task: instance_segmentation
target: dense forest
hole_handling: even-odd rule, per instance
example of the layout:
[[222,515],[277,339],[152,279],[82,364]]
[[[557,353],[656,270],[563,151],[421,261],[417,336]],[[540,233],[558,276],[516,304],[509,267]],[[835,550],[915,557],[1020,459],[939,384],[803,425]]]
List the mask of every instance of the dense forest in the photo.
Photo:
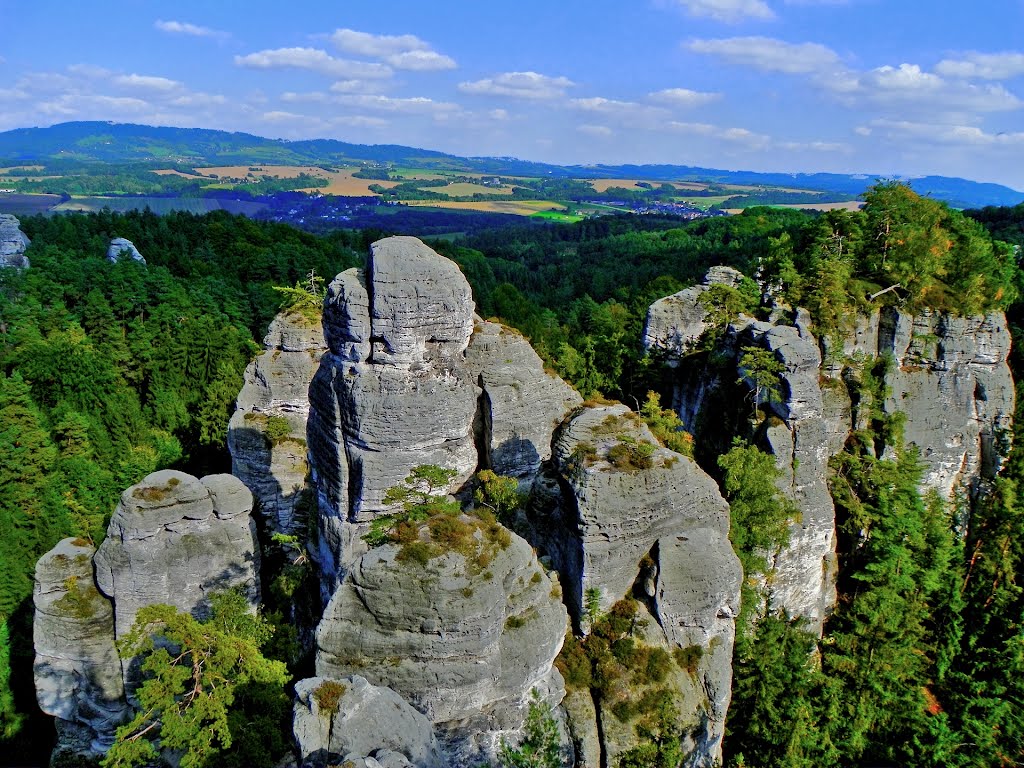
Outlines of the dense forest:
[[[27,755],[41,727],[32,692],[31,590],[34,561],[61,538],[72,534],[98,543],[121,490],[160,466],[200,473],[228,470],[225,430],[246,365],[282,299],[273,286],[292,286],[311,273],[328,277],[357,264],[378,232],[334,232],[321,236],[221,213],[158,216],[148,213],[26,217],[21,226],[31,239],[29,271],[0,270],[0,637],[0,735],[7,755]],[[880,412],[834,461],[831,478],[840,531],[840,601],[820,641],[786,615],[740,616],[726,758],[731,766],[921,765],[1014,765],[1024,760],[1024,596],[1016,582],[1024,554],[1024,416],[1017,417],[1015,450],[1001,475],[969,510],[949,510],[947,501],[918,495],[921,466],[901,437],[900,419]],[[753,207],[741,215],[686,222],[667,216],[613,216],[564,225],[502,227],[431,245],[458,263],[472,285],[480,315],[498,317],[528,335],[544,361],[586,396],[603,395],[637,406],[663,386],[664,367],[639,346],[649,303],[693,283],[712,265],[730,265],[773,289],[774,301],[808,307],[820,334],[836,337],[870,300],[965,314],[1007,308],[1012,321],[1020,320],[1018,252],[1024,241],[1024,206],[961,213],[888,182],[868,190],[864,211],[818,214]],[[772,459],[751,443],[714,456],[697,437],[696,454],[733,505],[733,541],[749,574],[764,566],[757,554],[784,534],[785,504],[772,481]],[[753,280],[715,294],[711,308],[720,326],[740,312],[766,313],[766,300]],[[114,236],[132,239],[149,263],[105,260],[106,244]],[[881,402],[881,359],[862,378],[862,402]],[[1014,377],[1024,379],[1024,361],[1015,350]]]

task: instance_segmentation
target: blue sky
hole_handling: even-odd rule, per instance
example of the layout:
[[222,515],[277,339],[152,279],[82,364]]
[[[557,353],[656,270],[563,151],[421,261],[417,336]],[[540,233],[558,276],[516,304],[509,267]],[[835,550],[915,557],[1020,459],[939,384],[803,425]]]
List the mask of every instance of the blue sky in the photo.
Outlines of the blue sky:
[[675,0],[521,0],[515,4],[486,0],[339,0],[318,2],[97,0],[93,2],[0,0],[0,130],[84,119],[238,130],[287,139],[326,137],[361,143],[397,143],[467,155],[505,155],[557,163],[669,163],[746,170],[959,176],[1024,189],[1024,0]]

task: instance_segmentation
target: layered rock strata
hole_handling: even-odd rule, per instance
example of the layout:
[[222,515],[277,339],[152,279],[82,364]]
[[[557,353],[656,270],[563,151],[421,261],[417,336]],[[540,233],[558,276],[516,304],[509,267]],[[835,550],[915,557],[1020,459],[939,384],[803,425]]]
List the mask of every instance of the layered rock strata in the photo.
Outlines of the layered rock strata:
[[24,254],[30,243],[29,238],[21,231],[19,219],[9,214],[0,214],[0,268],[7,267],[26,268],[30,266],[29,260]]
[[228,427],[228,446],[232,459],[232,474],[241,479],[254,495],[257,511],[272,531],[290,535],[303,535],[310,521],[307,516],[316,512],[308,475],[306,430],[309,411],[308,389],[326,347],[321,324],[298,312],[285,311],[273,319],[263,342],[265,351],[246,367],[244,382]]
[[344,563],[357,557],[361,547],[357,536],[374,517],[389,510],[384,500],[387,489],[399,485],[415,466],[429,464],[455,470],[450,490],[466,482],[478,465],[473,430],[479,392],[463,360],[473,326],[473,306],[469,285],[457,267],[414,238],[394,237],[373,243],[366,270],[348,270],[330,284],[324,310],[324,328],[328,348],[310,387],[311,412],[308,431],[320,513],[321,546],[317,555],[328,579],[338,574]]
[[477,427],[481,466],[493,469],[498,474],[516,477],[529,483],[536,475],[542,463],[551,457],[551,434],[569,411],[581,404],[582,398],[560,378],[544,370],[543,363],[528,341],[519,332],[494,322],[478,320],[466,353],[466,365],[481,390],[481,403]]
[[369,551],[354,564],[328,604],[317,632],[316,674],[327,678],[356,673],[395,690],[437,725],[456,727],[475,743],[458,747],[483,758],[493,754],[499,732],[520,727],[533,688],[556,705],[564,692],[560,675],[551,665],[562,645],[567,625],[566,610],[558,599],[559,591],[526,542],[514,534],[503,540],[479,541],[476,555],[449,551],[422,564],[402,556],[400,547],[390,544]]
[[250,515],[253,504],[252,495],[240,480],[230,475],[212,475],[199,479],[177,470],[160,470],[124,492],[108,526],[107,535],[94,557],[97,586],[114,603],[115,631],[119,639],[129,631],[140,608],[153,604],[167,604],[202,617],[207,613],[209,593],[237,587],[243,589],[255,605],[259,599],[258,556],[254,522]]
[[[701,684],[681,691],[684,727],[700,734],[691,745],[690,765],[711,765],[720,758],[724,722],[730,696],[734,618],[739,609],[740,564],[728,540],[729,510],[716,485],[692,460],[661,447],[645,425],[625,405],[584,408],[563,427],[554,444],[553,471],[546,486],[538,486],[531,518],[539,543],[559,569],[570,610],[579,621],[589,596],[595,595],[603,610],[622,597],[638,594],[655,621],[647,642],[670,649],[697,646],[703,651],[696,674]],[[608,743],[603,746],[612,753],[629,745]]]
[[96,588],[93,578],[93,547],[83,540],[69,538],[63,540],[39,560],[35,569],[33,634],[35,651],[34,674],[37,699],[41,710],[56,719],[62,751],[101,754],[112,744],[114,730],[128,714],[119,658],[115,647],[113,605]]
[[352,675],[337,679],[316,677],[299,681],[295,686],[293,729],[303,768],[322,768],[343,762],[347,765],[370,764],[393,768],[439,768],[443,765],[441,749],[430,721],[389,688],[372,685],[362,676]]

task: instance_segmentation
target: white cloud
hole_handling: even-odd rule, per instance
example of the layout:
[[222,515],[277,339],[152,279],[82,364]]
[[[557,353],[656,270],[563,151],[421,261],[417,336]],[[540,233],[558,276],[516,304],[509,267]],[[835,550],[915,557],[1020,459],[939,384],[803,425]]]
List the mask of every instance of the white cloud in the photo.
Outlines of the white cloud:
[[961,59],[948,59],[940,61],[936,66],[936,70],[939,74],[953,78],[972,79],[1003,80],[1013,78],[1024,74],[1024,53],[1018,52],[1005,52],[988,54],[973,52],[964,55]]
[[729,23],[736,23],[746,19],[771,19],[775,16],[770,7],[762,0],[675,0],[677,4],[685,9],[691,16],[708,17],[718,21]]
[[106,68],[88,64],[75,64],[67,66],[67,71],[72,74],[92,79],[109,79],[114,73],[110,70]]
[[791,151],[805,152],[809,151],[827,153],[839,153],[848,154],[853,151],[850,145],[840,142],[810,141],[812,142],[794,142],[782,142],[777,145],[779,148]]
[[577,130],[582,133],[599,138],[609,138],[614,135],[614,131],[606,126],[588,124],[578,125]]
[[650,100],[676,107],[691,108],[704,105],[721,98],[721,93],[701,92],[683,88],[671,88],[647,94]]
[[858,79],[859,89],[851,94],[880,106],[916,106],[946,113],[957,111],[990,112],[1020,109],[1024,104],[1020,99],[1000,85],[975,85],[962,82],[950,82],[935,74],[923,70],[917,65],[904,63],[897,67],[883,66],[862,74]]
[[1011,147],[1024,146],[1024,132],[1009,132],[989,133],[978,127],[952,124],[939,125],[911,121],[878,119],[865,126],[859,126],[857,131],[863,135],[880,135],[890,140],[901,141],[909,140],[962,147]]
[[425,97],[394,98],[381,95],[359,94],[357,95],[339,95],[336,99],[337,103],[375,111],[415,114],[428,114],[447,113],[460,110],[457,104],[446,102],[438,102]]
[[504,109],[499,108],[488,111],[488,115],[489,117],[495,120],[501,121],[505,121],[509,119],[510,115],[508,111]]
[[291,112],[278,110],[263,112],[259,119],[269,122],[295,122],[309,119],[306,116]]
[[434,71],[447,70],[456,68],[456,64],[453,59],[445,55],[432,51],[413,50],[395,54],[385,57],[385,61],[396,69],[416,71]]
[[234,56],[234,63],[238,66],[256,69],[269,69],[292,68],[309,70],[328,76],[344,79],[387,78],[393,74],[392,69],[384,64],[363,62],[335,58],[321,49],[298,47],[292,48],[269,49],[242,56]]
[[432,71],[452,69],[456,68],[456,62],[448,56],[438,53],[426,42],[414,35],[376,35],[349,29],[338,29],[332,34],[330,39],[338,49],[347,53],[383,60],[396,69],[418,71]]
[[381,118],[359,115],[348,115],[330,119],[331,124],[352,127],[382,127],[390,125],[390,121]]
[[375,80],[346,79],[334,82],[330,87],[331,93],[375,93],[380,91],[385,85],[381,80]]
[[719,39],[696,39],[684,45],[693,52],[718,56],[734,63],[751,67],[766,72],[781,72],[789,74],[810,74],[837,67],[839,56],[828,47],[815,43],[794,44],[768,37],[751,36]]
[[189,23],[188,22],[157,20],[154,24],[155,29],[174,34],[181,34],[200,37],[225,37],[226,33],[202,26]]
[[135,74],[120,75],[113,78],[113,82],[117,85],[146,90],[151,90],[165,92],[183,88],[183,84],[179,81],[157,76],[146,76]]
[[494,77],[471,82],[460,83],[458,87],[460,91],[476,95],[501,96],[535,100],[545,100],[559,98],[565,95],[566,89],[575,84],[566,77],[552,77],[530,71],[502,73]]
[[176,107],[194,107],[217,106],[223,105],[227,103],[227,99],[223,95],[200,92],[195,92],[182,95],[171,99],[167,104]]

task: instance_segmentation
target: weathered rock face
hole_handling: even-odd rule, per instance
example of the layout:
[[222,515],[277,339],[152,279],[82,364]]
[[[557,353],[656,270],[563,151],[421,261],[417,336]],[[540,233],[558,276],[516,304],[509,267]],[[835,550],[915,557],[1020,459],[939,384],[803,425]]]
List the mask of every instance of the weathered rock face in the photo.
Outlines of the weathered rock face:
[[26,268],[30,266],[29,261],[24,255],[25,251],[30,243],[29,239],[20,229],[20,221],[15,217],[8,214],[0,214],[0,268],[7,267]]
[[720,284],[735,288],[743,278],[743,274],[730,267],[718,266],[709,270],[702,284],[694,286],[654,302],[649,309],[645,324],[643,342],[646,349],[666,352],[666,361],[670,366],[678,363],[679,358],[692,349],[700,337],[708,328],[707,319],[708,313],[698,300],[712,285]]
[[457,747],[465,756],[493,757],[499,731],[520,727],[532,688],[556,704],[564,692],[560,676],[551,665],[564,640],[567,618],[557,588],[526,542],[513,534],[507,539],[481,543],[476,557],[450,551],[421,565],[412,559],[400,559],[398,546],[386,545],[367,552],[351,568],[326,609],[317,633],[317,674],[328,678],[358,673],[374,683],[391,687],[435,723],[459,728],[464,742],[467,737],[476,743]]
[[885,308],[862,320],[844,346],[844,355],[891,356],[893,362],[884,379],[891,392],[884,405],[887,412],[903,411],[906,415],[905,440],[918,446],[925,468],[924,486],[936,489],[946,499],[957,489],[974,492],[979,481],[996,475],[1009,450],[1007,437],[1014,409],[1014,387],[1007,361],[1011,340],[1003,313],[963,318],[928,311],[913,317],[893,308]]
[[97,591],[93,578],[93,547],[81,540],[69,538],[63,540],[37,562],[35,574],[33,635],[35,651],[34,673],[37,698],[42,711],[57,718],[62,750],[98,754],[104,752],[113,741],[114,730],[128,714],[119,658],[115,647],[113,609],[109,600]]
[[[306,679],[296,683],[293,728],[303,767],[318,768],[343,762],[371,759],[382,765],[424,768],[440,768],[443,764],[441,750],[430,721],[389,688],[372,685],[364,677],[353,675],[336,680],[320,677]],[[334,708],[324,709],[324,705],[336,701]]]
[[338,276],[329,287],[324,312],[324,330],[329,347],[310,386],[311,411],[308,432],[318,498],[321,538],[318,559],[328,581],[364,549],[358,537],[370,520],[387,510],[383,497],[389,488],[399,485],[416,465],[430,464],[456,470],[451,490],[464,483],[478,466],[473,430],[479,392],[463,360],[473,326],[473,306],[469,285],[456,266],[413,238],[398,237],[379,241],[372,246],[366,271],[350,270]]
[[536,475],[542,463],[551,457],[551,434],[567,413],[582,403],[582,398],[567,384],[556,376],[544,371],[543,363],[528,341],[518,332],[496,323],[480,320],[477,324],[466,353],[466,364],[482,390],[479,428],[481,465],[492,469],[499,474],[512,476],[529,481]]
[[283,312],[272,321],[264,341],[265,352],[247,366],[244,385],[238,397],[228,430],[228,445],[232,458],[232,474],[241,479],[254,495],[257,510],[272,531],[293,535],[304,532],[309,522],[307,515],[315,512],[308,476],[306,433],[309,410],[308,388],[326,347],[321,326],[300,314]]
[[163,470],[151,474],[124,492],[110,522],[106,536],[94,559],[98,588],[113,601],[116,637],[122,637],[130,630],[139,609],[150,604],[166,604],[204,617],[210,592],[241,586],[255,604],[259,600],[258,557],[254,523],[250,515],[253,504],[252,493],[232,475],[210,475],[201,480],[179,471]]
[[[658,627],[648,641],[668,648],[698,646],[703,649],[697,675],[702,684],[682,692],[683,724],[704,734],[693,746],[690,765],[712,765],[720,756],[724,722],[730,696],[734,617],[739,610],[740,564],[728,540],[729,510],[716,485],[693,461],[661,447],[645,425],[623,405],[586,408],[571,419],[556,438],[553,461],[555,474],[545,487],[538,484],[532,521],[540,542],[560,571],[570,609],[578,619],[588,590],[598,590],[603,609],[638,589],[644,596]],[[630,447],[647,443],[648,449],[630,458]],[[613,753],[623,745],[607,743],[604,747]]]
[[122,257],[122,254],[126,255],[135,261],[146,264],[145,259],[132,242],[125,238],[118,237],[112,239],[109,244],[106,256],[108,261],[115,262]]

